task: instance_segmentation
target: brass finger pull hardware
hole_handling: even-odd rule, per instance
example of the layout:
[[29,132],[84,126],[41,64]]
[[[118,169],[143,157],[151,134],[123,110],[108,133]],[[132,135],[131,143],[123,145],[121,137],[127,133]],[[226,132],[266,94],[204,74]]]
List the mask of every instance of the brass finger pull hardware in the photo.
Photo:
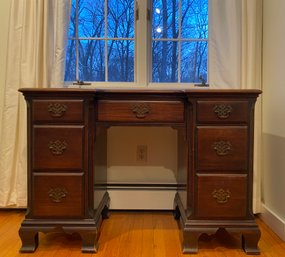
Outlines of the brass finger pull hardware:
[[132,107],[132,112],[134,113],[137,118],[141,119],[146,117],[151,111],[151,107],[147,104],[140,103],[142,104],[137,104],[133,106]]
[[221,104],[219,105],[215,105],[213,109],[214,113],[216,113],[217,117],[221,119],[227,119],[230,115],[233,109],[231,106],[232,105]]
[[67,148],[68,144],[67,145],[66,141],[54,140],[55,141],[50,141],[48,145],[48,147],[50,151],[53,155],[62,155],[63,153]]
[[48,111],[52,117],[58,118],[62,117],[65,113],[67,109],[67,106],[64,104],[57,103],[53,103],[48,105]]
[[63,198],[66,198],[68,194],[67,190],[65,188],[61,188],[57,187],[58,188],[51,188],[48,193],[49,199],[50,197],[52,201],[58,203],[62,202]]
[[231,194],[229,190],[225,190],[221,188],[220,189],[216,189],[212,192],[212,196],[216,201],[217,203],[222,204],[227,203],[231,196]]
[[232,145],[229,141],[225,141],[221,140],[221,141],[214,142],[212,146],[213,150],[215,151],[217,155],[222,156],[228,155],[232,150],[233,152],[233,148]]

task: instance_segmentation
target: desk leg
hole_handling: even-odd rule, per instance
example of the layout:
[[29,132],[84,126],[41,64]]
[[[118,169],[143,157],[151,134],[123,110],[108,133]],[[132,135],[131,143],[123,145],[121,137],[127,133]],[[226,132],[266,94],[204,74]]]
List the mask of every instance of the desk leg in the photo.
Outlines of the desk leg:
[[198,240],[201,234],[202,233],[197,233],[188,231],[184,231],[183,234],[182,252],[187,254],[189,253],[191,254],[198,253]]
[[81,249],[82,253],[96,253],[98,250],[99,245],[98,242],[98,236],[97,229],[96,231],[80,232],[79,233],[82,239],[82,247]]
[[21,227],[19,231],[19,235],[21,239],[22,243],[22,247],[20,248],[20,252],[23,253],[31,253],[35,251],[37,249],[38,245],[38,232],[33,230],[29,230],[29,228],[25,228]]
[[258,247],[258,243],[261,236],[261,234],[258,228],[254,229],[253,227],[253,229],[242,233],[242,244],[244,251],[248,254],[260,254],[260,251]]
[[99,230],[101,226],[103,219],[105,219],[109,218],[109,212],[110,198],[108,193],[106,192],[103,197],[97,210],[97,214],[95,214],[95,219],[94,217],[95,224],[96,224],[94,228],[89,230],[88,228],[81,230],[78,231],[82,239],[82,253],[95,253],[98,251],[99,245],[98,241],[99,237]]

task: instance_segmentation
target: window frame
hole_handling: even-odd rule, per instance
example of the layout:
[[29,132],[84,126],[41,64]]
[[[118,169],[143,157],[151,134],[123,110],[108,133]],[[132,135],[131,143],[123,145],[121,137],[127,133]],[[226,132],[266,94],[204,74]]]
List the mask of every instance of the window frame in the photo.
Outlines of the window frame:
[[[79,76],[78,58],[76,58],[76,82],[72,81],[65,81],[65,85],[79,85],[83,86],[86,85],[94,87],[118,87],[122,88],[127,87],[127,88],[144,87],[167,88],[169,87],[174,88],[191,88],[200,83],[184,82],[180,82],[180,65],[178,65],[178,82],[152,82],[152,0],[134,0],[134,46],[134,82],[122,82],[106,81],[108,77],[108,68],[106,69],[105,76],[105,81],[80,81],[78,80]],[[208,44],[208,49],[207,70],[209,71],[209,35],[208,33],[208,38],[203,40],[199,39],[196,41],[206,41]],[[106,45],[108,40],[115,40],[126,39],[124,38],[107,38],[106,33],[104,38],[100,38],[104,43]],[[75,42],[77,46],[79,40],[85,39],[88,40],[88,38],[82,38],[78,37],[78,32],[77,30]],[[179,56],[177,61],[180,62],[181,56],[180,49],[178,49]],[[104,1],[105,14],[107,9],[106,1]],[[79,56],[78,47],[76,47],[76,55]],[[207,81],[209,81],[209,73],[207,71]],[[76,15],[76,21],[78,25],[78,15]],[[105,67],[107,67],[106,58],[105,56]],[[105,21],[106,21],[108,15],[105,15]],[[105,34],[107,23],[105,22]],[[69,41],[71,38],[67,37]],[[77,4],[78,0],[76,0]],[[105,50],[106,53],[106,46]]]

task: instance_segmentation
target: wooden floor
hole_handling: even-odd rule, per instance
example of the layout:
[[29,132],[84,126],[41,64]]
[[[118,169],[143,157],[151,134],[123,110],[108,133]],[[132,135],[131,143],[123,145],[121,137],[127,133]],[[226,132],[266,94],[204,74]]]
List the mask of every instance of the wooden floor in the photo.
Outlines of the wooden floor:
[[[18,251],[21,245],[20,239],[18,236],[18,231],[20,224],[24,217],[24,211],[0,211],[0,257],[30,256],[39,257],[134,257],[185,257],[189,256],[206,257],[234,257],[247,256],[241,248],[239,237],[234,237],[222,230],[211,236],[202,235],[199,242],[199,254],[182,254],[180,246],[180,235],[177,223],[170,212],[110,212],[110,218],[103,221],[99,242],[100,246],[97,254],[83,254],[80,252],[81,242],[80,238],[77,234],[69,235],[58,233],[40,234],[39,246],[34,254],[20,254]],[[261,252],[260,257],[281,257],[285,256],[285,242],[281,241],[261,220],[257,219],[259,225],[261,230],[261,238],[259,245]]]

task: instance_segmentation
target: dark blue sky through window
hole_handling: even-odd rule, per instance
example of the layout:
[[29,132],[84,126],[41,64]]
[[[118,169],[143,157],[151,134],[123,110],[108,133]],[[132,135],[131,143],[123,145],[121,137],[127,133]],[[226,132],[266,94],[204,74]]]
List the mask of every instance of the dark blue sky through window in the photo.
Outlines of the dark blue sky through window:
[[121,81],[134,82],[134,28],[134,0],[77,0],[72,0],[71,18],[69,32],[69,41],[67,49],[66,64],[65,80],[68,81],[80,80],[85,81]]
[[207,80],[208,54],[208,0],[153,0],[152,14],[153,12],[152,28],[152,82],[183,82],[188,83],[195,82],[200,82],[200,76]]

